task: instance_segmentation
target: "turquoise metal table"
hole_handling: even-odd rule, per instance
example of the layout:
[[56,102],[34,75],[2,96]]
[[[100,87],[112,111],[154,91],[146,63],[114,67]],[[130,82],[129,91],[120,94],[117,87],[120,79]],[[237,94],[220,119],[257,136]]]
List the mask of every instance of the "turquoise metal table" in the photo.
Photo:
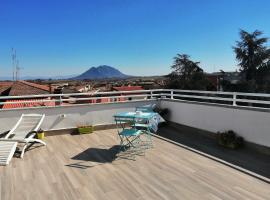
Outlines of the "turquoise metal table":
[[119,113],[117,113],[117,114],[113,116],[119,118],[134,119],[142,119],[149,120],[157,115],[157,113],[153,112],[123,112]]

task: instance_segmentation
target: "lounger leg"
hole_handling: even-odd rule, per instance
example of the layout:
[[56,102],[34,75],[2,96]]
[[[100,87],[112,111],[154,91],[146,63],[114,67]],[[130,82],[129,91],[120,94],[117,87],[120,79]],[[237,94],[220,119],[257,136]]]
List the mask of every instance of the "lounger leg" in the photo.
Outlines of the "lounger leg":
[[27,142],[22,149],[21,153],[20,158],[23,158],[25,151],[28,146],[29,143],[31,143],[35,142],[43,144],[45,147],[46,145],[46,143],[44,141],[37,139],[32,138],[32,139]]
[[28,145],[28,143],[26,143],[23,148],[21,152],[20,158],[23,158],[25,151]]

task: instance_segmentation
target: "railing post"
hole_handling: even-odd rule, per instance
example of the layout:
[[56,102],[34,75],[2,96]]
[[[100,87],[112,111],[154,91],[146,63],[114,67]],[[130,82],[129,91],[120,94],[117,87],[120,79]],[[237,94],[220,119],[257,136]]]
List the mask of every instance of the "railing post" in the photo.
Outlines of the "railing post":
[[173,94],[173,90],[171,90],[171,99],[174,99]]
[[236,102],[237,98],[237,96],[236,92],[233,92],[233,106],[237,106]]
[[61,107],[62,105],[62,97],[61,94],[59,100],[60,100],[59,103]]
[[150,94],[150,99],[154,98],[153,97],[153,91],[151,89]]

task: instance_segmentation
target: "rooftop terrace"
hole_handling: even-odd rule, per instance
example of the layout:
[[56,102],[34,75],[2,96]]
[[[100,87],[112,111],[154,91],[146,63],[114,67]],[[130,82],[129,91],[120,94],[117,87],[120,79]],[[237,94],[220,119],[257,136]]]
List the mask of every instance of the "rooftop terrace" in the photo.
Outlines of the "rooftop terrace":
[[[39,98],[44,105],[30,108],[20,108],[0,109],[0,134],[12,128],[21,114],[34,113],[46,114],[46,116],[41,128],[54,136],[45,137],[47,147],[40,147],[36,144],[27,151],[23,159],[14,158],[8,166],[0,168],[0,186],[1,194],[0,199],[170,199],[269,199],[270,193],[270,136],[269,132],[270,102],[270,94],[225,93],[221,92],[168,90],[146,90],[137,92],[103,92],[96,94],[83,93],[75,94],[34,95],[7,97],[0,97],[0,104],[13,104],[15,100]],[[90,135],[71,135],[67,133],[81,124],[90,124],[102,128],[115,124],[113,116],[119,112],[134,111],[135,107],[156,103],[157,107],[170,109],[166,119],[170,125],[159,129],[158,135],[168,139],[154,137],[154,148],[147,150],[145,156],[140,156],[134,161],[126,159],[116,159],[116,150],[119,144],[119,140],[115,129],[97,131]],[[236,151],[224,149],[216,144],[214,139],[216,131],[233,130],[246,139],[246,146]],[[89,100],[108,99],[112,100],[106,103],[89,103]],[[44,102],[58,102],[53,106],[48,106]],[[123,102],[114,100],[125,96]],[[50,98],[45,100],[41,98]]]
[[68,134],[51,136],[46,137],[47,147],[33,148],[37,146],[35,145],[26,153],[24,159],[14,158],[8,167],[1,167],[0,171],[1,199],[240,199],[269,199],[270,193],[270,185],[262,181],[244,173],[208,158],[158,138],[154,137],[154,148],[147,150],[145,156],[141,156],[137,157],[136,161],[124,159],[115,159],[115,152],[116,148],[119,143],[116,130],[112,129],[110,130],[97,131],[89,135],[72,135]]

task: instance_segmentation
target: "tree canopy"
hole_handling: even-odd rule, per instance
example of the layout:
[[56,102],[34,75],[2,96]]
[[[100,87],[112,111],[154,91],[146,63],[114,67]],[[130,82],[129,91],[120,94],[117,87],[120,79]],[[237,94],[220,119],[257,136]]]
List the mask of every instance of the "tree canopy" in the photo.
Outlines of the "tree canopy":
[[174,59],[174,63],[171,67],[177,75],[183,76],[181,77],[185,79],[186,79],[190,77],[193,74],[199,72],[203,72],[203,71],[198,65],[201,63],[199,62],[192,62],[194,61],[190,60],[190,56],[186,54],[177,54],[176,58],[175,56]]
[[[218,80],[217,82],[221,84],[223,89],[226,91],[253,92],[270,92],[270,48],[267,46],[268,38],[263,36],[263,32],[258,30],[252,32],[248,32],[244,30],[239,31],[240,38],[232,48],[233,48],[240,71],[240,75],[233,79],[231,75],[232,72],[216,75]],[[195,90],[211,90],[215,89],[214,85],[210,81],[200,66],[200,62],[191,60],[190,56],[186,54],[177,54],[174,58],[173,64],[171,67],[172,71],[169,75],[169,80],[167,84],[167,88],[173,88]]]
[[240,66],[240,70],[246,81],[253,80],[257,80],[258,78],[258,69],[260,72],[261,68],[267,68],[267,65],[269,65],[270,55],[270,50],[266,45],[268,39],[265,37],[261,37],[263,33],[261,31],[255,30],[254,32],[250,33],[247,32],[243,30],[240,30],[240,41],[236,41],[236,46],[233,47],[234,51],[236,55],[236,59],[239,61],[238,65]]
[[177,54],[171,67],[173,71],[172,72],[169,76],[169,80],[167,86],[168,88],[177,89],[199,90],[209,90],[213,89],[213,87],[210,82],[205,75],[202,68],[198,67],[200,62],[195,62],[191,60],[189,55],[185,54]]

